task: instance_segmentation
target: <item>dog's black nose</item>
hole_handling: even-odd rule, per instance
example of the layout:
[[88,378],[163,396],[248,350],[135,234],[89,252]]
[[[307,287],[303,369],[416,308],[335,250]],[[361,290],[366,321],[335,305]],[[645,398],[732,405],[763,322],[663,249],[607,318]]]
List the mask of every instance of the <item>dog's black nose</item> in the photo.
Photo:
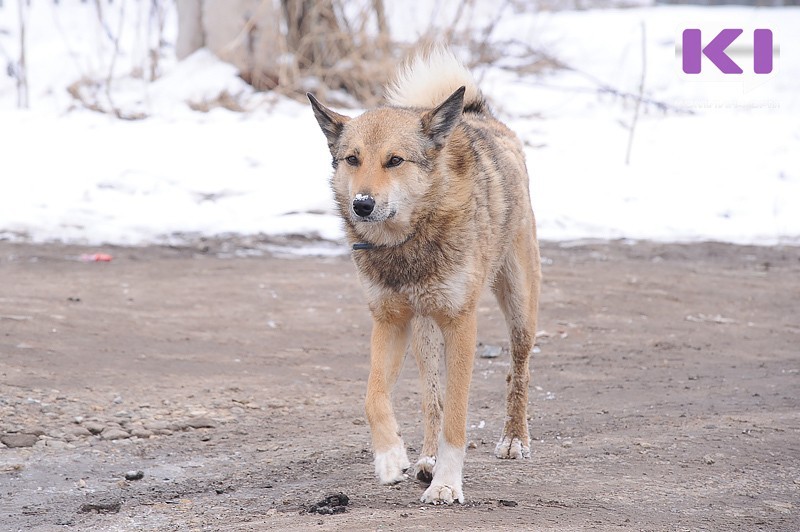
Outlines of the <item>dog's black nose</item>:
[[366,217],[370,215],[373,211],[375,206],[375,201],[371,196],[358,194],[353,201],[353,212],[360,217]]

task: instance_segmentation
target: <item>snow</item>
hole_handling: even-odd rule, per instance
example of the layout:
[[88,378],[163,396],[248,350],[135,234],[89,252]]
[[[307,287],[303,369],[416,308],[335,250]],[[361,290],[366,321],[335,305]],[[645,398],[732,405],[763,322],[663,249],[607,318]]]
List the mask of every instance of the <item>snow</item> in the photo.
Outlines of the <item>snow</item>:
[[[662,241],[717,241],[764,245],[800,243],[800,28],[800,8],[713,8],[661,6],[626,9],[516,13],[509,10],[498,18],[491,38],[499,42],[513,39],[548,52],[572,68],[525,76],[500,66],[522,63],[521,46],[512,43],[498,66],[476,69],[475,76],[494,108],[525,142],[540,239],[564,241],[592,238],[652,239]],[[162,76],[150,84],[129,74],[146,68],[148,2],[109,4],[107,29],[100,28],[93,4],[64,1],[57,7],[50,2],[33,2],[28,17],[29,110],[17,110],[16,80],[0,76],[0,238],[91,244],[173,243],[214,235],[302,235],[337,242],[344,237],[329,187],[330,155],[309,105],[271,94],[255,94],[236,74],[236,69],[203,50],[178,63],[169,48],[160,65]],[[697,26],[710,35],[725,27],[771,28],[781,49],[773,74],[760,78],[749,75],[744,83],[710,75],[697,82],[682,73],[674,48],[683,28]],[[114,47],[107,34],[124,28],[113,73],[112,104],[130,114],[147,114],[144,120],[126,120],[80,108],[65,90],[80,78],[107,79]],[[411,43],[425,34],[432,20],[452,20],[454,2],[421,3],[416,10],[400,2],[387,4],[395,38]],[[3,2],[0,8],[0,59],[12,67],[18,54],[17,2]],[[641,44],[643,25],[646,36],[645,96],[633,137],[630,164],[625,162],[635,98],[619,94],[637,95],[642,71]],[[491,22],[496,16],[489,1],[476,3],[466,20]],[[167,13],[164,40],[175,42],[174,13]],[[248,112],[234,112],[217,105],[228,97],[244,106]],[[329,254],[335,246],[322,245],[301,252]]]

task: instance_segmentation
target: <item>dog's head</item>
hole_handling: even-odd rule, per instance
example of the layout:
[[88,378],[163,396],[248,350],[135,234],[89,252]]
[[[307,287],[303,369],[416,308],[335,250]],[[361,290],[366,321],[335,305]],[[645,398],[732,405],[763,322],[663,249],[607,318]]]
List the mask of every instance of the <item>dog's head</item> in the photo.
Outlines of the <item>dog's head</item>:
[[308,94],[316,118],[327,140],[333,160],[334,174],[332,180],[333,189],[342,214],[359,235],[375,244],[392,245],[403,241],[408,237],[415,212],[424,204],[428,204],[436,198],[426,198],[438,154],[462,116],[465,88],[461,87],[436,108],[429,110],[384,107],[368,111],[354,119],[337,113],[325,107],[313,95]]

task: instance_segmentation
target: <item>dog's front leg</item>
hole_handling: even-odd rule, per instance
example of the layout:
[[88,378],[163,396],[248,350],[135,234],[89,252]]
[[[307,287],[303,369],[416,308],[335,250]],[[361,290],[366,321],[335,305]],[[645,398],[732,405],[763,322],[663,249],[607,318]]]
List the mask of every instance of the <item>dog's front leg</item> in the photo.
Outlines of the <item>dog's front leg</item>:
[[421,497],[422,502],[437,504],[449,504],[455,501],[463,503],[462,474],[466,443],[466,425],[469,389],[471,380],[477,331],[476,312],[473,308],[454,319],[449,318],[437,319],[444,338],[447,375],[443,425],[438,447],[438,454],[433,471],[433,478],[431,484]]
[[412,322],[412,335],[411,344],[418,366],[422,391],[422,409],[424,417],[424,438],[422,450],[414,469],[414,473],[417,479],[429,484],[432,480],[441,429],[443,403],[439,378],[440,346],[440,335],[434,320],[428,317],[417,317]]
[[370,425],[375,456],[375,467],[376,475],[382,484],[394,484],[406,478],[405,471],[409,468],[410,464],[391,404],[391,392],[399,374],[407,346],[410,317],[394,314],[391,320],[376,316],[374,320],[371,347],[371,366],[365,404],[367,418]]

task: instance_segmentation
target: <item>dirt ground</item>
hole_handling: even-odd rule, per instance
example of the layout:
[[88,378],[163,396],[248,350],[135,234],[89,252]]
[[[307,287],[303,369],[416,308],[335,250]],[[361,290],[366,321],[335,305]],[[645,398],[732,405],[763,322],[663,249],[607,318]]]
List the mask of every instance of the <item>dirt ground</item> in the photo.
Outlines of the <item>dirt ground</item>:
[[[433,507],[418,503],[424,487],[412,479],[393,487],[379,486],[373,477],[368,429],[363,412],[370,320],[349,257],[280,258],[240,242],[214,242],[190,248],[88,248],[0,243],[0,442],[0,529],[5,530],[583,530],[800,530],[800,247],[744,247],[715,244],[673,245],[622,242],[542,245],[545,274],[531,397],[532,459],[524,462],[495,460],[492,450],[502,427],[508,354],[476,359],[470,407],[464,505]],[[396,409],[413,462],[422,438],[415,366],[409,357],[395,393]],[[479,340],[489,346],[508,346],[500,312],[487,293],[480,309]],[[338,491],[350,497],[344,514],[308,513],[309,506]],[[80,255],[100,251],[114,255],[111,263],[81,262]]]

